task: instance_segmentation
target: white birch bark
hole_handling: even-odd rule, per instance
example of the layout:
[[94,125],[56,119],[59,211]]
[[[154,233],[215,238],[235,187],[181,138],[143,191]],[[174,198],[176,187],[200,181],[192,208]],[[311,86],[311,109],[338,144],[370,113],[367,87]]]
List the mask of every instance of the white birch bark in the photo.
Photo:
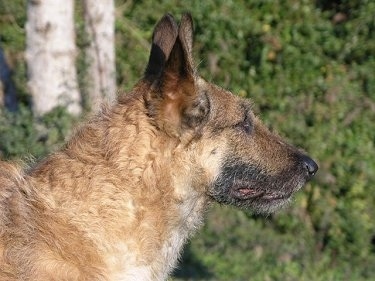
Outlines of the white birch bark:
[[76,53],[75,38],[73,4],[73,0],[66,0],[62,1],[52,0],[28,0],[27,11],[26,38],[26,59],[28,70],[28,86],[33,99],[33,111],[38,116],[48,112],[57,106],[64,106],[72,114],[77,115],[81,112],[80,95],[78,89],[78,85],[75,64]]
[[115,22],[114,0],[84,0],[84,10],[85,28],[90,44],[87,48],[85,53],[88,65],[87,78],[88,87],[87,91],[89,104],[92,111],[96,111],[99,109],[102,102],[112,102],[116,97],[115,57],[114,20]]

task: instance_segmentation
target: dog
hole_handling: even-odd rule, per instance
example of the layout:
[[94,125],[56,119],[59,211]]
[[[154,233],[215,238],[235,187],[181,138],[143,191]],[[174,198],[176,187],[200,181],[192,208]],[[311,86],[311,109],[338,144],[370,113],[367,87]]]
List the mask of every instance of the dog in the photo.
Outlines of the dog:
[[129,93],[120,96],[115,104],[105,108],[78,129],[63,147],[32,167],[25,168],[6,162],[0,163],[0,280],[165,280],[174,268],[184,244],[201,225],[205,212],[212,202],[228,204],[262,213],[271,213],[287,203],[293,194],[303,186],[318,170],[317,164],[309,157],[267,129],[252,111],[250,102],[206,81],[197,74],[192,57],[193,39],[193,23],[190,14],[183,14],[179,26],[171,15],[167,14],[157,24],[153,33],[151,50],[144,76]]

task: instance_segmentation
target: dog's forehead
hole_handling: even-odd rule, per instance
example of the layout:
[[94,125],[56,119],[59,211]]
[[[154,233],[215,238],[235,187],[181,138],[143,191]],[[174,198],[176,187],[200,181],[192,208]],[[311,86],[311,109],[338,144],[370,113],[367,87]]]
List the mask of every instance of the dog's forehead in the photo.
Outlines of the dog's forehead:
[[203,78],[199,77],[198,79],[197,86],[200,92],[204,92],[208,94],[212,100],[213,102],[217,101],[217,103],[229,103],[234,105],[235,104],[240,102],[240,99],[229,91],[226,90],[216,85],[206,81]]
[[200,92],[205,92],[208,96],[210,100],[211,108],[219,113],[230,114],[229,118],[235,115],[242,115],[244,110],[250,110],[251,104],[249,100],[240,97],[235,95],[229,91],[222,88],[214,84],[207,82],[203,78],[199,77],[197,80],[197,86]]

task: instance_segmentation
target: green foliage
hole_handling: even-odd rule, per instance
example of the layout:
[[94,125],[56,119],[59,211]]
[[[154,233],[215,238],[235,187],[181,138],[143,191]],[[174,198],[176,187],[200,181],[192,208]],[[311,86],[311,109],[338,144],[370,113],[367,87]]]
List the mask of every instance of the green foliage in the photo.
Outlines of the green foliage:
[[4,51],[10,65],[13,69],[13,78],[18,95],[18,99],[24,102],[28,102],[28,99],[26,87],[26,70],[24,58],[23,56],[25,48],[25,31],[24,27],[26,20],[26,8],[25,1],[21,0],[11,0],[13,1],[0,0],[0,46]]
[[52,150],[56,150],[70,134],[72,126],[77,121],[62,108],[57,108],[45,115],[38,121],[34,120],[31,110],[25,106],[21,105],[18,111],[14,113],[11,113],[0,109],[0,158],[15,158],[24,157],[28,158],[32,157],[37,159],[43,156]]
[[[119,89],[129,90],[143,73],[147,60],[152,29],[157,20],[167,11],[179,17],[184,10],[192,12],[195,22],[195,54],[199,70],[203,77],[254,101],[254,109],[267,124],[307,151],[319,162],[320,169],[316,178],[300,193],[290,207],[275,215],[266,218],[218,205],[210,212],[206,225],[190,243],[184,255],[181,267],[175,274],[174,280],[311,280],[375,280],[375,159],[374,154],[375,132],[375,2],[370,0],[347,1],[309,0],[297,1],[293,0],[281,1],[262,0],[244,1],[190,1],[164,0],[156,2],[148,0],[138,1],[116,0],[117,74]],[[55,148],[68,133],[72,121],[61,109],[35,124],[28,107],[22,106],[16,114],[0,113],[0,149],[2,157],[14,158],[29,154],[40,156]],[[22,0],[0,1],[0,42],[7,55],[14,63],[14,77],[23,103],[27,104],[25,67],[23,61],[25,13]],[[86,44],[84,38],[78,38],[80,48]],[[84,72],[84,60],[80,59],[80,66]],[[77,30],[82,29],[78,21]]]

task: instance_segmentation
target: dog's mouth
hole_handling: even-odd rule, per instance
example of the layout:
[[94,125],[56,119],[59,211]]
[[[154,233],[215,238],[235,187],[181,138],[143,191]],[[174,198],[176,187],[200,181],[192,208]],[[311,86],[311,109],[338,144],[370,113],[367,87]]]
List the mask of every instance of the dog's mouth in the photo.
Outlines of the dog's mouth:
[[293,193],[293,192],[270,191],[268,190],[260,190],[256,188],[251,187],[251,185],[242,183],[241,184],[237,183],[232,187],[231,192],[233,197],[240,200],[259,200],[270,201],[285,200],[291,197]]
[[285,170],[280,173],[272,175],[268,175],[264,173],[256,166],[255,167],[247,164],[232,165],[224,166],[222,173],[214,182],[211,195],[217,202],[229,204],[263,213],[271,213],[288,203],[293,195],[305,184],[307,179],[302,169],[298,168],[291,170]]

